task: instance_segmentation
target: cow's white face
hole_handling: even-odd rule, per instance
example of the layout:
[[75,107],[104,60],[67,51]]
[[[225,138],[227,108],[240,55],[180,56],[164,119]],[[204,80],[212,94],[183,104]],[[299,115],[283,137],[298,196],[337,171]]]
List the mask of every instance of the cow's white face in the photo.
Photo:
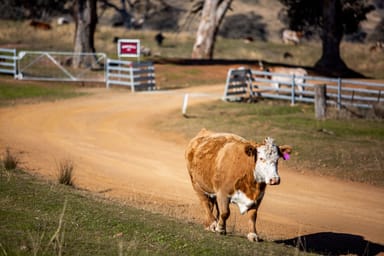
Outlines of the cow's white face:
[[278,160],[280,156],[278,146],[275,145],[273,139],[268,136],[265,140],[265,144],[261,146],[257,147],[257,158],[254,172],[255,178],[257,182],[263,182],[272,185],[276,185],[280,183],[280,178],[278,172]]

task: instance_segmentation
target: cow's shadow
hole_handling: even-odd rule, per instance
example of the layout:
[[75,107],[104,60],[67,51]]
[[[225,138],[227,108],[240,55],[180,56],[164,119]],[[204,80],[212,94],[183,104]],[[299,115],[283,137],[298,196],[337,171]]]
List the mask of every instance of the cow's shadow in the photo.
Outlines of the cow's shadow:
[[361,236],[342,233],[324,232],[320,233],[311,234],[293,238],[292,239],[275,241],[276,243],[280,243],[295,247],[302,251],[317,253],[325,255],[347,255],[347,254],[368,256],[375,255],[379,254],[380,252],[384,252],[384,246],[380,244],[374,243],[366,240]]

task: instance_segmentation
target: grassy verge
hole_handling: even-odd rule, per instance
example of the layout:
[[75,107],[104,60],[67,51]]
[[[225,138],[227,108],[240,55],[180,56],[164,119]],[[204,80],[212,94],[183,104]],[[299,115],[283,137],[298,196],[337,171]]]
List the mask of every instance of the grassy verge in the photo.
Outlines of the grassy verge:
[[17,103],[27,103],[43,101],[51,101],[85,95],[85,93],[77,91],[75,87],[68,84],[63,84],[61,83],[53,85],[51,84],[44,84],[40,82],[39,84],[28,82],[23,82],[5,79],[0,81],[0,106],[5,106]]
[[254,104],[231,103],[220,101],[212,103],[192,106],[188,109],[189,118],[182,117],[180,110],[169,113],[169,116],[156,120],[156,126],[165,131],[184,134],[187,139],[191,138],[203,127],[216,131],[232,132],[256,141],[261,141],[266,136],[274,137],[279,144],[291,144],[294,149],[293,157],[286,163],[290,168],[299,171],[308,171],[323,175],[334,176],[342,179],[384,186],[384,164],[383,160],[384,154],[382,148],[384,144],[384,120],[341,119],[332,119],[321,121],[315,119],[312,105],[301,104],[291,107],[286,102],[264,101]]
[[46,183],[19,170],[8,171],[0,168],[0,255],[166,255],[256,255],[287,255],[308,255],[294,248],[272,242],[250,243],[244,237],[234,236],[221,236],[208,232],[203,231],[201,225],[193,224],[175,220],[164,216],[125,206],[93,196],[86,192],[76,190],[68,186]]

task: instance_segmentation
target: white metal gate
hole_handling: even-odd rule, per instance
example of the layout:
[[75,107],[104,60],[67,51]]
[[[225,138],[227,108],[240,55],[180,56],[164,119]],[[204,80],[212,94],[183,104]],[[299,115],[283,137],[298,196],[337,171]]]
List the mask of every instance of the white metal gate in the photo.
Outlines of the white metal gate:
[[[18,55],[18,66],[17,79],[35,80],[69,81],[100,82],[105,82],[105,73],[106,53],[85,53],[63,52],[32,51],[20,51]],[[73,62],[78,58],[83,58],[81,59],[91,58],[92,60],[90,65],[81,65],[81,67],[73,67]]]

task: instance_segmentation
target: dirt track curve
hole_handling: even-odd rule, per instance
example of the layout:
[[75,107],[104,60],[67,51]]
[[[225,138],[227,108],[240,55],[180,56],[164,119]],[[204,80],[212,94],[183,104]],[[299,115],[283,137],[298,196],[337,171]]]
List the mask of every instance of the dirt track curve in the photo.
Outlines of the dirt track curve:
[[[192,91],[213,93],[217,95],[222,92],[222,86],[209,86],[176,91],[151,93],[131,93],[126,90],[93,89],[93,94],[89,96],[53,102],[13,106],[0,109],[0,145],[3,153],[6,146],[13,151],[20,152],[22,163],[34,172],[54,180],[57,163],[65,159],[71,159],[75,164],[77,186],[102,194],[109,198],[114,198],[139,205],[144,208],[201,223],[201,215],[198,202],[191,187],[184,160],[184,149],[187,141],[178,135],[160,133],[149,124],[152,118],[172,109],[181,109],[183,94]],[[286,239],[325,232],[356,236],[370,242],[384,244],[384,189],[356,183],[349,183],[327,178],[310,176],[291,171],[282,163],[280,170],[283,183],[279,186],[269,188],[259,212],[258,229],[262,237],[269,239]],[[237,209],[233,208],[228,227],[229,231],[242,231],[247,219],[239,215]],[[206,97],[192,99],[191,104],[212,98]]]

